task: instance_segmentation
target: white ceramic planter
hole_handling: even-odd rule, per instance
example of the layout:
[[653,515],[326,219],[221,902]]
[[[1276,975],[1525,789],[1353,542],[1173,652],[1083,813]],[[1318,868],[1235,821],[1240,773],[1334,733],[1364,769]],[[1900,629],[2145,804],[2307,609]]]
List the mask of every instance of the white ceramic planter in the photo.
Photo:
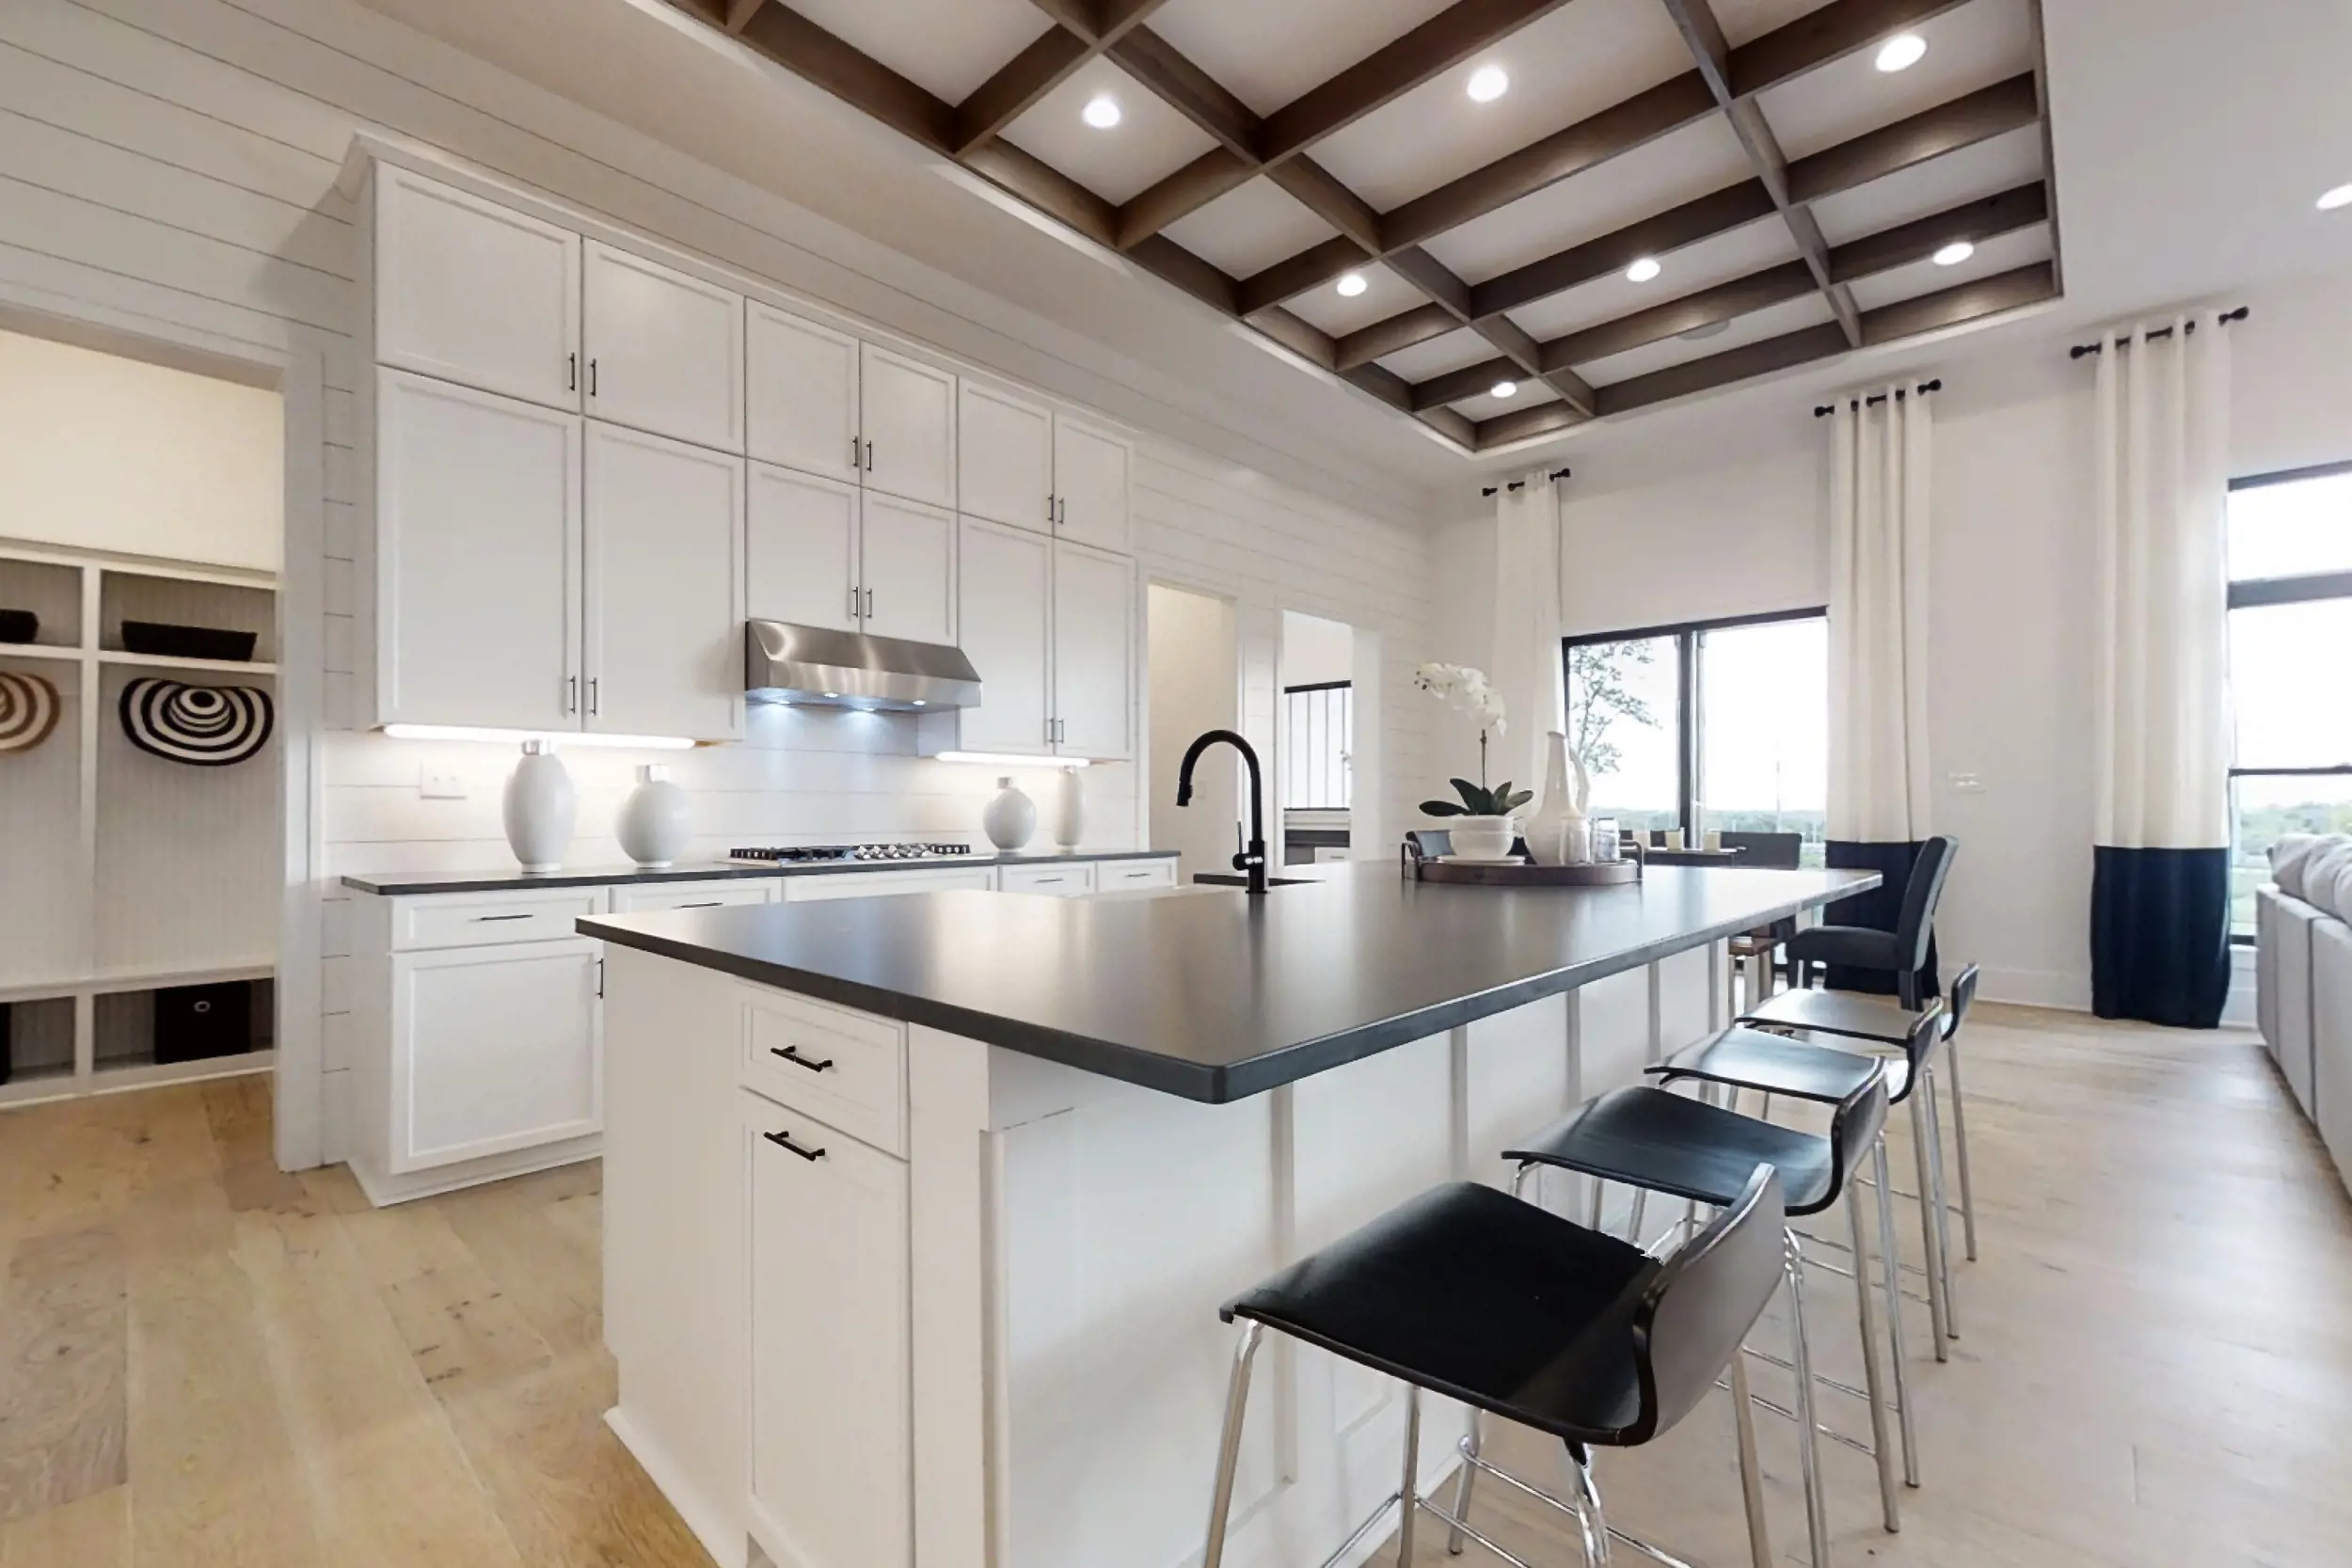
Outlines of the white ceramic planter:
[[503,826],[513,852],[527,875],[558,871],[572,838],[576,821],[577,799],[573,782],[558,756],[542,740],[524,741],[521,759],[506,784],[502,798]]
[[1057,847],[1066,851],[1074,851],[1080,845],[1083,837],[1084,818],[1083,785],[1079,769],[1065,767],[1057,780],[1054,824],[1054,838]]
[[625,803],[616,823],[616,836],[625,853],[641,868],[667,869],[692,838],[691,801],[685,792],[668,778],[668,768],[661,765],[643,765],[638,769],[640,784]]
[[1518,836],[1518,830],[1514,819],[1507,816],[1466,816],[1445,819],[1453,853],[1457,856],[1485,860],[1500,860],[1508,856]]
[[983,813],[983,830],[992,844],[999,850],[1009,852],[1019,851],[1034,835],[1037,824],[1036,807],[1031,799],[1014,785],[1011,776],[999,778],[999,791],[991,799]]

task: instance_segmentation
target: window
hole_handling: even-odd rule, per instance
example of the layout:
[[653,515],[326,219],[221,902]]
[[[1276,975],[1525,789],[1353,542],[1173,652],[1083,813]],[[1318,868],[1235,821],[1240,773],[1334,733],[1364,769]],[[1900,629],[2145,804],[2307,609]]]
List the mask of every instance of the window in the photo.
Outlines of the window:
[[1290,739],[1285,755],[1282,803],[1285,810],[1344,810],[1350,806],[1352,790],[1352,684],[1345,681],[1284,688],[1285,732]]
[[2251,940],[2254,889],[2268,880],[2267,851],[2284,833],[2352,832],[2352,707],[2341,696],[2342,673],[2352,666],[2352,464],[2240,480],[2232,483],[2228,517],[2230,684],[2235,732],[2232,785],[2233,937]]
[[1585,758],[1593,781],[1589,810],[1628,829],[1718,832],[1797,832],[1804,864],[1823,864],[1827,771],[1827,620],[1820,610],[1571,639],[1565,646],[1570,744]]

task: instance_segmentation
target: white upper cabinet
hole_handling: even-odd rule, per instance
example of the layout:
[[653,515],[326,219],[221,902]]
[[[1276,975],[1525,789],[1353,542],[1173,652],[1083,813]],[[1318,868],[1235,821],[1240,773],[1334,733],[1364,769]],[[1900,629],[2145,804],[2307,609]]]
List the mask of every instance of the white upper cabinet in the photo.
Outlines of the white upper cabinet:
[[386,164],[374,167],[373,328],[377,362],[554,407],[580,409],[581,239],[575,233]]
[[1133,559],[1057,540],[1053,543],[1054,634],[1053,695],[1057,753],[1106,760],[1129,758],[1134,754],[1134,665],[1136,570]]
[[582,420],[573,415],[392,370],[376,371],[376,720],[552,730],[579,728]]
[[958,714],[957,744],[962,750],[1039,754],[1051,752],[1052,544],[1043,534],[967,517],[961,523],[959,643],[980,677],[982,702]]
[[743,609],[744,466],[740,458],[592,420],[586,434],[584,645],[585,729],[609,733],[724,740],[743,734]]
[[864,631],[878,635],[935,643],[956,642],[956,523],[953,514],[867,491],[862,499],[859,578],[863,599]]
[[750,618],[855,631],[861,611],[857,574],[859,492],[853,484],[754,462],[750,467],[747,534],[747,613]]
[[963,515],[1045,531],[1051,527],[1054,505],[1054,416],[1044,404],[991,385],[966,380],[961,384],[959,405],[959,509]]
[[590,240],[584,247],[583,339],[587,412],[601,420],[723,451],[743,451],[744,301],[739,293]]
[[860,395],[865,488],[949,509],[956,505],[956,452],[957,377],[948,372],[866,342],[861,345]]
[[1061,538],[1124,554],[1132,548],[1130,489],[1133,449],[1129,441],[1068,415],[1054,416],[1053,443],[1057,531]]
[[752,458],[855,485],[861,469],[859,406],[860,342],[854,338],[755,302],[748,307],[746,336],[746,450]]

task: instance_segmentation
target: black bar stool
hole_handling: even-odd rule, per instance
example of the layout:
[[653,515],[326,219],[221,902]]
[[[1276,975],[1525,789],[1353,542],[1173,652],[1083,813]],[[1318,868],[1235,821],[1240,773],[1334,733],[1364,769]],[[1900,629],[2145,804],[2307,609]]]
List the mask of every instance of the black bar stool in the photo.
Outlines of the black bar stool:
[[1916,1009],[1921,1004],[1919,977],[1927,962],[1934,917],[1957,847],[1955,838],[1936,834],[1923,841],[1910,871],[1895,930],[1824,924],[1801,930],[1786,943],[1792,987],[1804,989],[1815,964],[1887,973],[1904,1007]]
[[[1399,1562],[1411,1562],[1418,1513],[1425,1509],[1518,1568],[1529,1566],[1418,1491],[1419,1392],[1425,1389],[1561,1438],[1571,1459],[1576,1496],[1564,1500],[1486,1466],[1495,1475],[1577,1520],[1588,1565],[1606,1564],[1612,1536],[1670,1563],[1676,1560],[1607,1526],[1591,1469],[1593,1447],[1638,1447],[1677,1425],[1738,1360],[1741,1341],[1768,1304],[1781,1277],[1785,1211],[1779,1180],[1769,1166],[1753,1164],[1712,1223],[1665,1260],[1478,1183],[1454,1183],[1425,1192],[1225,1305],[1221,1317],[1245,1323],[1233,1362],[1202,1568],[1221,1568],[1253,1359],[1266,1327],[1399,1379],[1406,1387],[1406,1431],[1401,1486],[1328,1560],[1348,1555],[1394,1506],[1399,1510]],[[1740,1407],[1742,1471],[1756,1562],[1770,1564],[1752,1430]]]
[[[1837,1105],[1827,1137],[1784,1128],[1645,1085],[1603,1094],[1502,1156],[1522,1166],[1546,1165],[1719,1208],[1737,1202],[1747,1174],[1759,1162],[1777,1170],[1790,1217],[1820,1213],[1852,1193],[1854,1169],[1880,1140],[1888,1106],[1883,1066],[1874,1061],[1865,1082]],[[1827,1568],[1829,1537],[1813,1401],[1815,1377],[1805,1331],[1802,1245],[1794,1230],[1785,1235],[1784,1275],[1789,1291],[1796,1409],[1778,1412],[1797,1421],[1814,1568]],[[1830,1433],[1872,1456],[1878,1468],[1884,1528],[1899,1529],[1899,1486],[1881,1377],[1875,1307],[1866,1267],[1856,1268],[1856,1295],[1872,1441],[1867,1445]],[[1869,1251],[1859,1204],[1847,1202],[1854,1256],[1866,1261]]]

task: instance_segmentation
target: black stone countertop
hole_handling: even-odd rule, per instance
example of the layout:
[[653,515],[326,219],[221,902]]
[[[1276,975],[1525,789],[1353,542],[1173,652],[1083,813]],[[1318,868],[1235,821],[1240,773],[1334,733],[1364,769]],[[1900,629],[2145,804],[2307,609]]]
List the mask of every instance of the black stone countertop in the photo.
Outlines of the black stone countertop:
[[1392,863],[1353,863],[1313,867],[1317,879],[1251,900],[1242,891],[1188,887],[1161,894],[1072,899],[961,892],[587,918],[581,933],[870,1013],[926,1025],[1203,1102],[1235,1101],[1876,886],[1876,872],[1651,867],[1644,883],[1602,888],[1510,890],[1409,882]]
[[344,876],[342,885],[358,891],[390,896],[491,891],[521,891],[532,888],[695,881],[987,866],[1027,865],[1176,857],[1173,850],[1134,849],[1037,854],[987,852],[906,861],[841,861],[787,863],[720,862],[684,863],[664,870],[647,870],[629,864],[571,868],[548,874],[527,874],[517,868],[453,873],[395,873]]

